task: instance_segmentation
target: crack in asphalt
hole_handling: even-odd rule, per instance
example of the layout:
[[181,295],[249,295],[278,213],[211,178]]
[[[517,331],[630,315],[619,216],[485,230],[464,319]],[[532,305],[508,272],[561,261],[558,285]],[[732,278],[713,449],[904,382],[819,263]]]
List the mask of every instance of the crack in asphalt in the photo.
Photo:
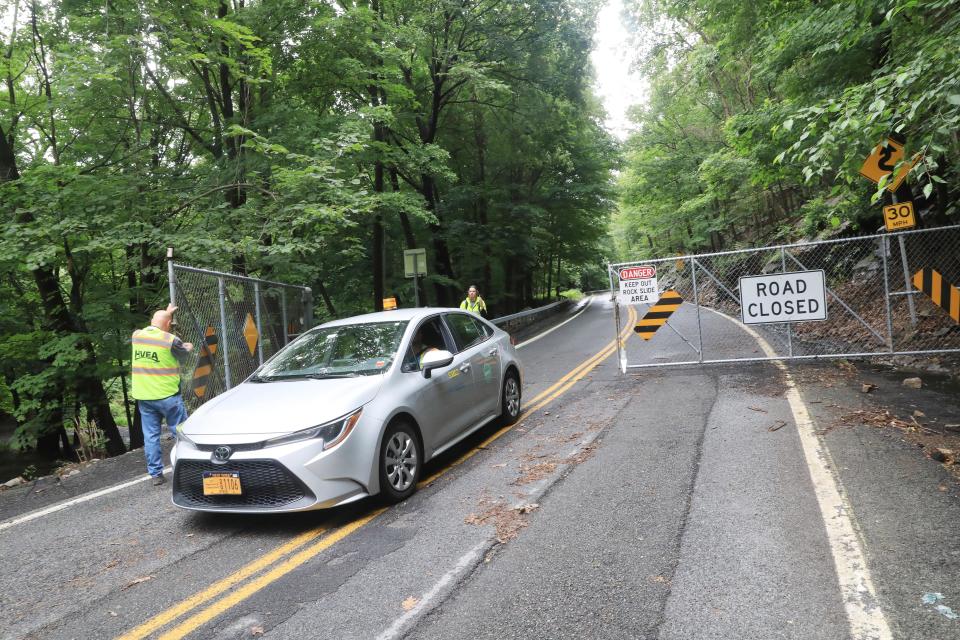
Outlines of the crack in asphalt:
[[666,608],[673,591],[673,584],[677,569],[679,566],[683,539],[686,533],[695,490],[701,467],[703,452],[703,443],[710,420],[719,400],[719,375],[709,375],[710,379],[714,384],[714,394],[712,403],[708,411],[704,412],[703,425],[695,444],[695,453],[693,461],[693,470],[686,496],[683,514],[674,541],[669,577],[665,595],[660,603],[656,623],[653,627],[657,638],[661,637],[663,624],[666,620]]

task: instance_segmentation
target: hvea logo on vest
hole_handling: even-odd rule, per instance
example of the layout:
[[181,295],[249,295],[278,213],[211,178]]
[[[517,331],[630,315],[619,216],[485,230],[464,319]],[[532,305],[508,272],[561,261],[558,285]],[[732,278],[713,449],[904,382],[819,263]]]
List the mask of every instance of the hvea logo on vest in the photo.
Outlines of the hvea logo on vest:
[[154,362],[159,363],[159,358],[158,354],[154,351],[146,351],[136,350],[134,353],[134,360],[150,360]]

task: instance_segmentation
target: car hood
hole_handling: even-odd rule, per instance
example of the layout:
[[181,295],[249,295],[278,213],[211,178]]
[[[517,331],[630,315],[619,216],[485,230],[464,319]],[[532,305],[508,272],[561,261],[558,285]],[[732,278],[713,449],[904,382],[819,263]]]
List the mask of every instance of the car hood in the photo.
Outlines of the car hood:
[[260,383],[247,382],[205,403],[183,424],[182,432],[199,443],[207,443],[211,437],[221,443],[243,441],[243,436],[270,437],[312,427],[345,415],[371,401],[376,395],[383,383],[383,375],[348,378],[313,380],[309,379]]

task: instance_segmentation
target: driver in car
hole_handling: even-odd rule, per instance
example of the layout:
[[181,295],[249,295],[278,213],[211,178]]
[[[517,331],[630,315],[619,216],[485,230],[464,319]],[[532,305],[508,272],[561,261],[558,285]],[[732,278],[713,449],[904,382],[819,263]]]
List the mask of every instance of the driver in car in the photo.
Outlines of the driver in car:
[[424,328],[420,328],[414,336],[411,342],[411,350],[416,359],[417,366],[422,370],[423,359],[427,353],[438,350],[438,348],[429,344],[424,335]]

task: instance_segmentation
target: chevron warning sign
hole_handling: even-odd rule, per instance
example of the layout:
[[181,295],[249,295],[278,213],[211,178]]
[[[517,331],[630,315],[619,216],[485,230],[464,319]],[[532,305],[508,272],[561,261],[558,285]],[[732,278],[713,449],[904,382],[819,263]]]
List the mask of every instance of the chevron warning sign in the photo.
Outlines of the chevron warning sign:
[[205,333],[204,339],[200,346],[200,355],[193,375],[192,384],[192,390],[198,399],[204,398],[209,377],[212,372],[213,362],[213,356],[216,354],[218,342],[213,326],[207,326]]
[[936,270],[924,268],[915,273],[912,282],[916,288],[929,296],[934,303],[946,311],[954,321],[960,324],[960,290],[949,282]]
[[645,340],[649,340],[654,334],[667,320],[683,301],[682,297],[675,291],[669,290],[664,292],[659,299],[638,322],[633,330]]

